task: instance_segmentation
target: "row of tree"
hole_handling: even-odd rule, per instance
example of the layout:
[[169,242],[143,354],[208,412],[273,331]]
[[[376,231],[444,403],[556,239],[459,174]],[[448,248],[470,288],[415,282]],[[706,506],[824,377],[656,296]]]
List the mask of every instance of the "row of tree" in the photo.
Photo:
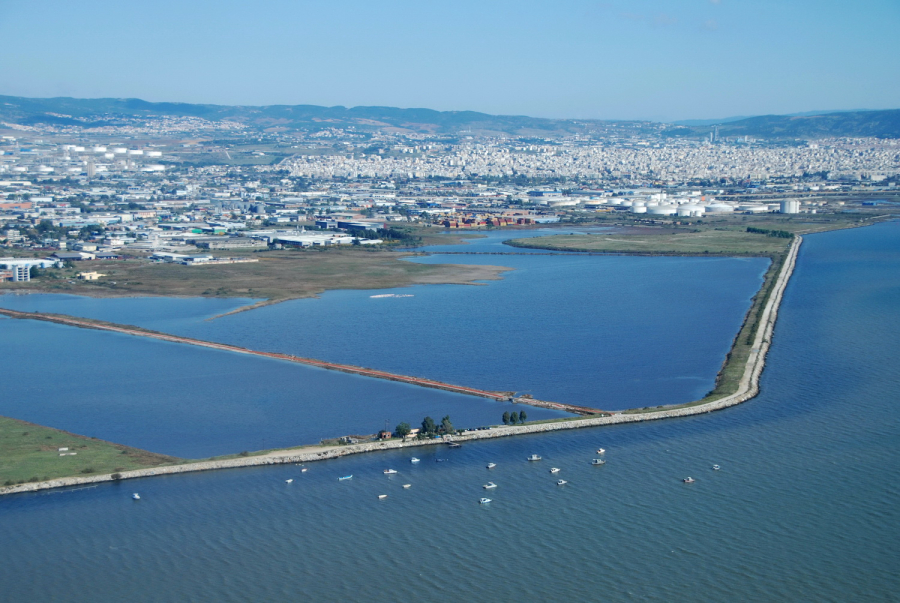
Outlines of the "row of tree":
[[504,412],[502,419],[504,425],[515,425],[519,423],[525,424],[527,417],[526,412],[524,411],[517,412],[513,411],[512,413]]

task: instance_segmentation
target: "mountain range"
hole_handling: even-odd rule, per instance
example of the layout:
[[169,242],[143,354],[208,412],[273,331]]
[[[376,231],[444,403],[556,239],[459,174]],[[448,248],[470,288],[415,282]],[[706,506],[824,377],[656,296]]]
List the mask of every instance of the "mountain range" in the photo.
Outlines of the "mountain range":
[[303,105],[236,106],[145,101],[138,99],[115,99],[35,98],[0,96],[0,122],[27,126],[40,125],[92,127],[119,125],[152,117],[191,117],[214,121],[234,121],[254,129],[269,131],[319,131],[330,128],[363,132],[385,131],[456,135],[497,135],[550,138],[574,134],[623,135],[655,132],[670,137],[705,137],[717,125],[720,137],[747,136],[765,139],[811,139],[842,136],[863,137],[900,138],[900,110],[851,111],[822,114],[774,115],[718,120],[693,120],[670,124],[641,121],[616,121],[536,118],[525,116],[493,115],[471,111],[440,111],[416,108],[372,107],[331,107]]

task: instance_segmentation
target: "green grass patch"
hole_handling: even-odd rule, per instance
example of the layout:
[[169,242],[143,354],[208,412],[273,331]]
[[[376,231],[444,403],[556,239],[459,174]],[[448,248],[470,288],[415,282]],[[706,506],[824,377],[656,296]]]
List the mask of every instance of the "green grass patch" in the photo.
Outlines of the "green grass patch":
[[[105,474],[183,462],[180,458],[162,455],[5,417],[0,417],[0,487],[63,477]],[[64,456],[60,456],[60,448],[68,448]]]

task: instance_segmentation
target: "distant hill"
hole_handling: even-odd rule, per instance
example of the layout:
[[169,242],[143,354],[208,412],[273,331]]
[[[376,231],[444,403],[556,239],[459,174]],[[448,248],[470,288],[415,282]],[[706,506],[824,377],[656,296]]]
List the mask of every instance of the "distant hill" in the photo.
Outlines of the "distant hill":
[[606,122],[583,120],[560,120],[515,116],[500,116],[470,111],[439,111],[428,109],[405,109],[389,107],[328,107],[308,105],[235,106],[179,103],[156,103],[135,99],[77,99],[64,97],[43,99],[0,96],[0,121],[26,125],[44,124],[94,126],[115,124],[117,120],[155,116],[196,117],[214,121],[231,120],[259,129],[303,130],[342,129],[352,128],[362,131],[386,130],[444,134],[504,134],[522,136],[557,136],[586,132],[595,127],[640,128],[642,122]]
[[748,136],[769,139],[787,138],[796,139],[813,139],[831,137],[861,137],[900,138],[900,109],[891,110],[838,112],[826,114],[783,116],[774,115],[753,117],[732,121],[671,128],[666,134],[670,136],[695,136],[707,134],[711,131],[713,125],[718,125],[719,137]]
[[719,125],[719,136],[750,136],[758,138],[791,138],[810,139],[838,136],[868,136],[900,139],[900,110],[839,112],[814,115],[768,116],[716,120],[691,120],[673,124],[632,121],[573,120],[494,115],[471,111],[440,111],[416,108],[372,107],[328,107],[308,105],[235,106],[180,103],[157,103],[134,99],[79,99],[64,97],[40,99],[0,95],[0,121],[22,125],[48,125],[93,127],[122,124],[126,121],[157,116],[201,118],[212,121],[233,120],[255,129],[272,131],[350,129],[362,132],[386,131],[460,135],[506,135],[541,138],[553,138],[574,134],[624,135],[658,133],[673,137],[702,137],[708,135],[714,125]]

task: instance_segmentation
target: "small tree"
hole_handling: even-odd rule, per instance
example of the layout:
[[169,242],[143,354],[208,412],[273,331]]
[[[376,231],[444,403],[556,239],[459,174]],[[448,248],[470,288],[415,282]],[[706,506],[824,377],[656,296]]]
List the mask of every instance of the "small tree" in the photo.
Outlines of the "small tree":
[[524,424],[527,420],[527,416],[525,411],[520,411],[519,414],[519,422]]
[[508,411],[504,412],[502,417],[503,423],[504,425],[508,425],[510,420],[510,414]]
[[513,411],[510,415],[510,424],[514,425],[518,423],[519,419],[519,415],[517,412]]
[[445,434],[451,434],[455,432],[454,428],[452,424],[449,415],[443,418],[441,422],[441,428]]
[[422,431],[427,434],[431,434],[435,433],[436,429],[436,425],[434,421],[430,416],[426,416],[422,423]]
[[405,422],[401,422],[403,423],[398,424],[395,430],[396,434],[400,437],[405,437],[410,434],[411,428],[409,424]]

